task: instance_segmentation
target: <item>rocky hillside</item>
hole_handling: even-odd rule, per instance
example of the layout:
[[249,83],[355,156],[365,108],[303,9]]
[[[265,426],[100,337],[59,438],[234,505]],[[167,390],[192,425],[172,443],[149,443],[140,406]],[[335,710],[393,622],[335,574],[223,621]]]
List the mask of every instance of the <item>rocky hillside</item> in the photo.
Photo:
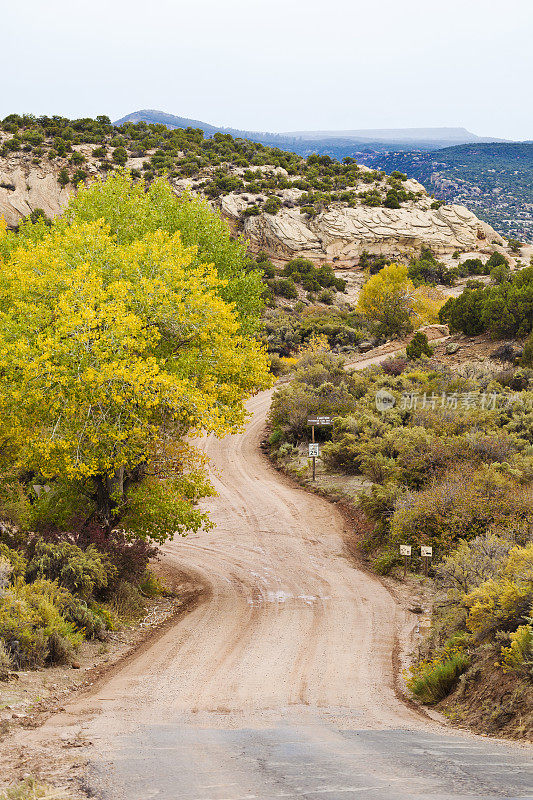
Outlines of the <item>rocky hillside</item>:
[[357,267],[362,252],[389,257],[413,257],[428,247],[440,258],[449,258],[454,253],[487,253],[504,246],[506,242],[490,227],[462,205],[445,205],[432,199],[421,184],[396,171],[390,175],[358,165],[349,157],[341,163],[326,156],[313,155],[307,158],[220,133],[206,140],[202,131],[193,128],[171,130],[142,122],[115,128],[106,117],[78,120],[9,116],[0,125],[0,213],[12,228],[24,217],[40,208],[48,218],[60,214],[78,183],[123,166],[149,181],[159,175],[166,175],[178,192],[185,189],[201,194],[221,209],[236,231],[244,233],[254,251],[264,250],[271,258],[283,262],[302,255],[316,263],[331,262],[338,268]]

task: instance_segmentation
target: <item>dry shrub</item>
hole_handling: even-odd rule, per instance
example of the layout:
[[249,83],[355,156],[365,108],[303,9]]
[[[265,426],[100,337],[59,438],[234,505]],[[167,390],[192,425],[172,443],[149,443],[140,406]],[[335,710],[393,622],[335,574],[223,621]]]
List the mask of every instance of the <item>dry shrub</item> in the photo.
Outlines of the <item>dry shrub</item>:
[[441,553],[448,553],[459,539],[469,540],[482,535],[493,526],[512,525],[514,520],[533,524],[533,495],[530,489],[518,487],[514,481],[496,472],[493,468],[485,467],[475,472],[466,464],[429,483],[428,487],[418,493],[408,492],[398,498],[391,522],[391,541],[410,543],[416,546],[425,542],[434,546]]

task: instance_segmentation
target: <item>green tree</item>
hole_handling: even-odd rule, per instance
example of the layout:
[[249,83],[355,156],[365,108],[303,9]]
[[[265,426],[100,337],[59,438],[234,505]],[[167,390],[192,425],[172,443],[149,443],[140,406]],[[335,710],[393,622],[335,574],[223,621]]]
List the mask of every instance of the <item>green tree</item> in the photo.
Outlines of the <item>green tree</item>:
[[63,189],[70,181],[70,177],[67,167],[62,167],[59,173],[58,178],[58,182]]
[[433,355],[433,350],[429,345],[427,336],[425,333],[418,331],[406,348],[406,353],[409,358],[415,360],[421,358],[422,354],[429,357]]
[[128,158],[128,154],[126,149],[122,146],[114,148],[113,155],[113,161],[117,164],[124,166]]

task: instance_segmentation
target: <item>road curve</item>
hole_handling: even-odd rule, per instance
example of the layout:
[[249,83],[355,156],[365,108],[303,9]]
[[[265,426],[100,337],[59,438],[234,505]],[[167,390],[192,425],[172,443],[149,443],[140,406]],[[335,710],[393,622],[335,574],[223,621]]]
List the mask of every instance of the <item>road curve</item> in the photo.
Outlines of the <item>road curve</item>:
[[194,573],[209,589],[209,596],[160,639],[93,692],[67,708],[70,721],[83,719],[83,733],[92,743],[87,783],[94,795],[104,798],[135,800],[231,800],[289,798],[344,800],[362,796],[374,800],[533,797],[527,772],[530,750],[455,732],[425,719],[395,697],[393,651],[398,637],[407,635],[413,621],[378,580],[355,567],[345,555],[343,518],[333,504],[293,486],[273,469],[258,449],[272,393],[264,392],[248,402],[252,417],[244,433],[219,440],[210,436],[201,443],[211,462],[217,496],[204,503],[217,527],[211,532],[176,540],[164,546],[166,568]]

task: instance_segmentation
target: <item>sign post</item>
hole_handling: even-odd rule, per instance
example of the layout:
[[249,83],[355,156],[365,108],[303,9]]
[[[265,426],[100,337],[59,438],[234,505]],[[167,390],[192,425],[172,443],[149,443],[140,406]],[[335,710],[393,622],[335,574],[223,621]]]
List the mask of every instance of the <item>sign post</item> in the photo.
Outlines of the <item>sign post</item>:
[[404,558],[404,580],[406,577],[408,560],[411,555],[411,545],[400,545],[400,553]]
[[429,561],[431,560],[432,556],[432,546],[421,546],[420,551],[421,549],[421,555],[423,559],[424,563],[424,575],[427,576],[428,572]]
[[312,433],[311,442],[309,445],[309,457],[312,458],[312,477],[313,483],[316,479],[316,458],[320,456],[319,449],[319,444],[315,442],[315,426],[329,426],[332,424],[331,417],[327,416],[318,416],[307,419],[307,423],[311,428]]
[[311,442],[313,443],[309,443],[309,456],[312,460],[312,465],[313,481],[315,481],[316,473],[316,459],[320,454],[319,447],[319,443]]

